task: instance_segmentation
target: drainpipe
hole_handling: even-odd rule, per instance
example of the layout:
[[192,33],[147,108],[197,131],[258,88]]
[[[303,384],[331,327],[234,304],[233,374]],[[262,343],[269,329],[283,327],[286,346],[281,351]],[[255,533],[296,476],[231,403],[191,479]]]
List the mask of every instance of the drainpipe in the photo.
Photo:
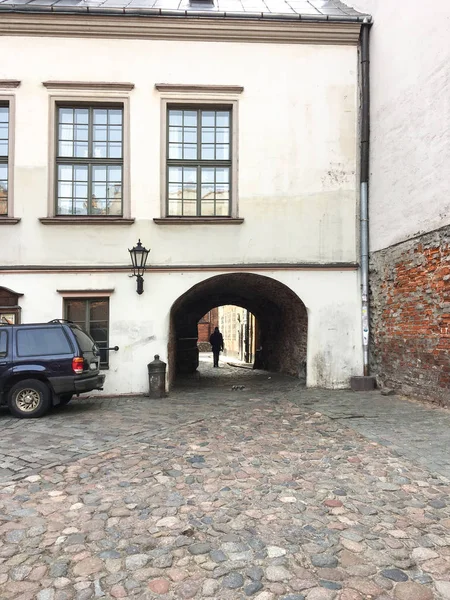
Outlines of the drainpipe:
[[375,378],[369,376],[369,229],[368,194],[369,172],[369,145],[370,123],[370,86],[369,63],[369,30],[371,26],[371,17],[366,17],[362,23],[360,38],[360,52],[361,100],[360,133],[361,137],[360,158],[360,234],[361,290],[363,350],[363,377],[351,377],[351,387],[356,391],[373,389],[376,384]]
[[369,264],[368,193],[369,171],[369,145],[370,123],[370,85],[369,62],[369,34],[370,24],[369,20],[365,19],[361,29],[361,90],[362,94],[361,101],[361,138],[360,207],[360,214],[361,226],[360,230],[361,246],[361,278],[362,312],[363,353],[364,376],[369,376]]

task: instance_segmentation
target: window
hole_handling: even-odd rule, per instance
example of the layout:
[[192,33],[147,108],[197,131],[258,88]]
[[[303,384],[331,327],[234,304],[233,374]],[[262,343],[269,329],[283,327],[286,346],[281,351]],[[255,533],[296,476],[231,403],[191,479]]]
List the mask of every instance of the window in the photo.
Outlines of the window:
[[20,313],[21,309],[18,303],[19,299],[22,295],[6,288],[0,286],[0,324],[16,324],[20,323]]
[[123,216],[123,105],[93,105],[57,105],[56,152],[56,215]]
[[9,145],[9,104],[0,104],[0,216],[8,216],[8,167]]
[[32,328],[28,329],[24,328],[17,331],[17,352],[18,356],[60,355],[71,354],[73,351],[69,342],[62,329],[58,328]]
[[108,368],[109,364],[109,354],[107,349],[109,345],[109,298],[66,298],[64,301],[65,318],[77,324],[91,336],[96,343],[100,350],[100,364],[101,368]]
[[167,203],[167,217],[231,217],[232,142],[231,138],[232,124],[232,111],[230,107],[210,106],[198,108],[194,107],[169,105],[167,111],[167,166],[166,181]]
[[6,331],[1,331],[0,329],[0,357],[4,358],[5,357],[7,356],[7,343],[8,339]]

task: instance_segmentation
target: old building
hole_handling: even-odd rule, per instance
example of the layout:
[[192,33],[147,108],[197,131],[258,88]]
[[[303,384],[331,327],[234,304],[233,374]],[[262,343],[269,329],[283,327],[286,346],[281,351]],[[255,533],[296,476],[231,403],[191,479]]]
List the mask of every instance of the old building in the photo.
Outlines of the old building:
[[[360,283],[358,262],[359,144],[358,43],[365,16],[337,0],[218,0],[215,4],[182,0],[135,0],[119,2],[57,0],[50,2],[16,0],[13,4],[0,0],[0,215],[1,259],[0,284],[23,322],[68,318],[86,327],[102,347],[103,368],[108,369],[105,393],[138,393],[147,390],[146,365],[157,352],[169,365],[169,379],[173,379],[177,364],[196,368],[191,358],[197,340],[199,319],[213,308],[227,303],[244,307],[257,317],[268,368],[299,376],[306,372],[307,386],[347,387],[351,376],[362,374],[362,345]],[[129,252],[139,239],[150,251],[142,294],[137,294],[135,281],[130,279]]]
[[372,370],[383,384],[400,392],[450,405],[450,185],[448,176],[450,159],[450,43],[450,6],[447,0],[436,0],[432,6],[413,0],[401,11],[394,3],[371,0],[354,0],[351,5],[373,14],[374,23],[370,33],[371,92],[370,215],[370,266],[372,333],[371,354]]

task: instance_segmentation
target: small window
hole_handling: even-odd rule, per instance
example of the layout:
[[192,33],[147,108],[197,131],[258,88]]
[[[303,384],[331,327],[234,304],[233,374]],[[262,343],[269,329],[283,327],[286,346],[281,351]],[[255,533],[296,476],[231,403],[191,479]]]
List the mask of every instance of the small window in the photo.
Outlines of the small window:
[[199,108],[168,106],[167,123],[167,175],[166,179],[167,205],[167,215],[174,217],[231,217],[232,142],[231,138],[232,126],[232,108],[214,106]]
[[9,132],[9,104],[0,104],[0,216],[8,216],[8,182]]
[[4,358],[7,354],[7,342],[8,338],[7,333],[6,331],[1,331],[0,329],[0,357]]
[[59,355],[72,354],[73,350],[63,330],[59,328],[22,328],[17,331],[17,354],[22,357],[31,356],[38,356]]
[[65,318],[73,322],[90,335],[100,350],[100,364],[101,368],[108,368],[109,364],[109,353],[107,349],[109,346],[109,298],[66,298],[64,301]]
[[58,105],[56,113],[57,117],[56,136],[56,214],[78,216],[123,216],[123,106]]

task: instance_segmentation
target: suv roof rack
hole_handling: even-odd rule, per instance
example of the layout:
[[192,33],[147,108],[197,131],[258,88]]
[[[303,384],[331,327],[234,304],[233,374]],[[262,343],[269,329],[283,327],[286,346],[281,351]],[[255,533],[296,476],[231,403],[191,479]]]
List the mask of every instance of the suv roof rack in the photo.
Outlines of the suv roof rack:
[[67,323],[73,323],[73,321],[66,319],[54,319],[47,322],[50,324]]

